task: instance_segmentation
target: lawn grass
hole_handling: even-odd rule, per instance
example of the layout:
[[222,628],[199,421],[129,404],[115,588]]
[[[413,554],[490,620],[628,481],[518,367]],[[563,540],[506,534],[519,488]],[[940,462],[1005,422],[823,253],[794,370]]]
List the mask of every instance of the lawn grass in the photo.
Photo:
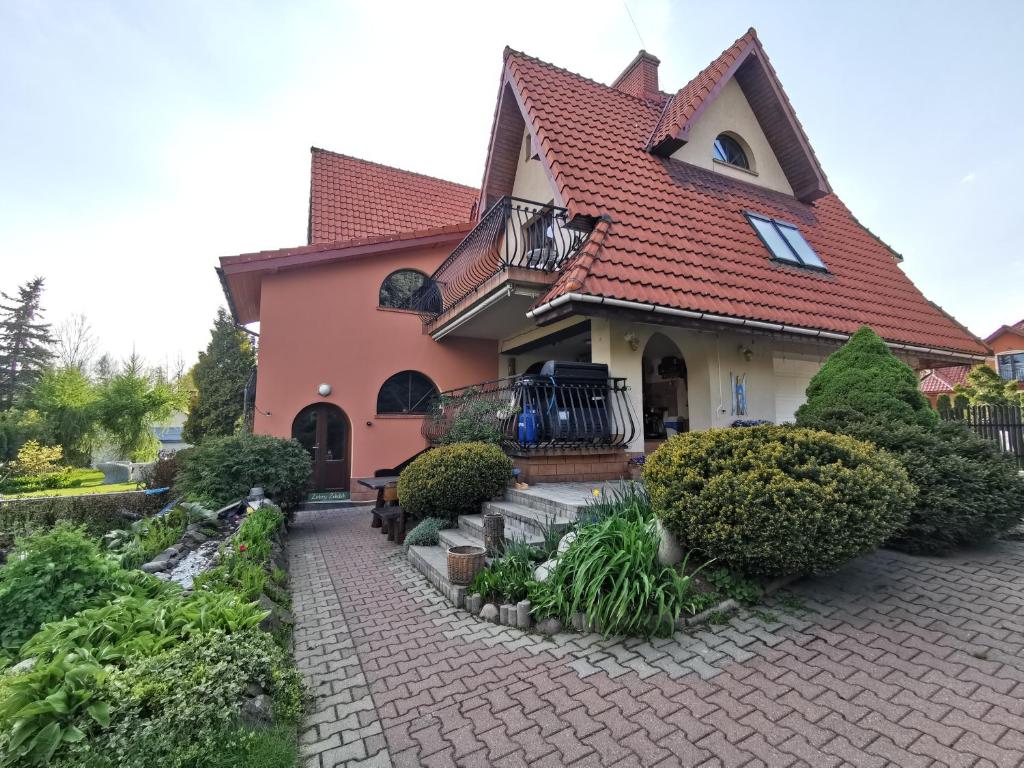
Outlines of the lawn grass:
[[103,471],[91,469],[75,469],[74,474],[74,485],[68,488],[50,489],[17,494],[3,495],[7,499],[52,496],[71,496],[91,494],[101,494],[134,491],[140,487],[140,483],[132,482],[103,485]]

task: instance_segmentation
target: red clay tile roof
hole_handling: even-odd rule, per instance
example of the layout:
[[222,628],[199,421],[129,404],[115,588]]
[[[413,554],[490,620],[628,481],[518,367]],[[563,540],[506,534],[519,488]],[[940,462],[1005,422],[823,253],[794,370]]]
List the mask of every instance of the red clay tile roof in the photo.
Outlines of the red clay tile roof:
[[[539,306],[569,292],[847,334],[867,323],[889,341],[982,355],[988,350],[966,329],[925,298],[899,267],[891,251],[857,221],[834,193],[810,203],[675,160],[654,156],[646,147],[662,115],[659,106],[511,50],[506,56],[506,70],[539,140],[541,151],[570,215],[609,216],[603,238],[566,269]],[[748,210],[795,223],[829,268],[828,274],[775,263],[744,216]]]
[[921,391],[927,394],[951,393],[955,385],[966,383],[966,377],[973,366],[961,365],[942,368],[933,369],[921,378],[920,387]]
[[1006,333],[1016,334],[1014,335],[1024,336],[1024,318],[1022,320],[1011,325],[1003,325],[991,334],[984,340],[988,343],[991,343],[996,338]]
[[308,242],[312,244],[385,236],[392,234],[469,223],[473,217],[473,207],[480,192],[470,187],[312,147]]

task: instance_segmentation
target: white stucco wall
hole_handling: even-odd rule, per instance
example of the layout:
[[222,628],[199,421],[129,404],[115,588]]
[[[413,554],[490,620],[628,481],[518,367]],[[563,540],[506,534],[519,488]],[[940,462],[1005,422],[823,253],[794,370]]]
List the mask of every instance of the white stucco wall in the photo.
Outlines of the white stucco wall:
[[554,189],[540,159],[530,159],[525,149],[527,145],[525,140],[526,132],[521,143],[519,158],[512,192],[512,196],[545,204],[557,200]]
[[[692,125],[688,142],[676,151],[671,157],[736,178],[792,195],[793,191],[758,122],[738,83],[733,79],[728,82]],[[713,144],[718,135],[724,132],[737,135],[746,146],[754,174],[713,160]]]

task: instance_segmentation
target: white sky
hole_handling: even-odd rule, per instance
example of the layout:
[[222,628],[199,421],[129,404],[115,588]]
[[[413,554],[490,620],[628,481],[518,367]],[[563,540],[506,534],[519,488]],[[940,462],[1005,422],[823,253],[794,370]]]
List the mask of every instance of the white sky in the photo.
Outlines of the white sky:
[[[123,357],[135,348],[154,364],[196,356],[223,296],[213,270],[218,256],[305,243],[311,144],[477,186],[480,181],[505,44],[601,81],[611,82],[641,46],[621,1],[488,3],[406,2],[94,2],[6,0],[0,6],[0,289],[9,291],[36,273],[47,277],[47,317],[53,322],[84,311],[101,337],[101,348]],[[1019,180],[1023,164],[1020,40],[1024,29],[1024,3],[896,2],[629,2],[645,48],[661,58],[661,88],[675,90],[753,24],[758,32],[835,189],[863,222],[906,257],[904,267],[929,297],[981,335],[1024,316],[1024,257],[1018,232],[1024,209]]]

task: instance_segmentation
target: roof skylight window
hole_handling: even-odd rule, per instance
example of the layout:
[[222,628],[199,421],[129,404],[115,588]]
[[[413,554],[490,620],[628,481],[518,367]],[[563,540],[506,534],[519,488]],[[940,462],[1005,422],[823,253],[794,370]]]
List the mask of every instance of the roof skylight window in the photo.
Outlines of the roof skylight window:
[[747,212],[746,217],[774,258],[785,262],[823,271],[828,271],[823,262],[803,236],[795,225]]

